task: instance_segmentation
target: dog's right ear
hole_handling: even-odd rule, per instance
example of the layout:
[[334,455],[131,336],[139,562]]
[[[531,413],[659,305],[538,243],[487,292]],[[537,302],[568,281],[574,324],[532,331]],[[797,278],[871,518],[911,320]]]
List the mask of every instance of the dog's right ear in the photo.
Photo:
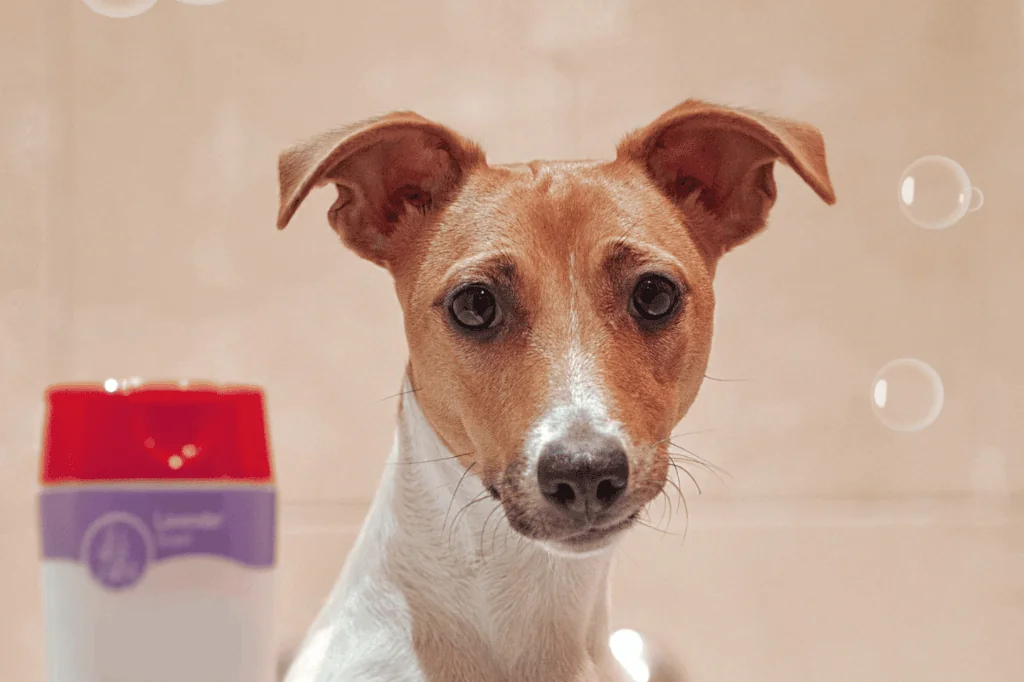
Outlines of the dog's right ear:
[[387,265],[405,236],[451,197],[474,167],[486,163],[482,149],[448,129],[411,112],[399,112],[365,121],[343,129],[328,132],[283,152],[279,160],[280,205],[277,223],[279,230],[284,228],[313,187],[331,183],[336,185],[339,196],[329,211],[329,222],[345,243],[360,255],[380,265]]

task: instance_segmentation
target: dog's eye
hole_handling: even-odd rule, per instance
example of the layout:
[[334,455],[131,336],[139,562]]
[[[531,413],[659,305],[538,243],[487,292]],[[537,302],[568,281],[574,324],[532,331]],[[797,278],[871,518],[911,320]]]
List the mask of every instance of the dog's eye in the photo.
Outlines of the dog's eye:
[[500,311],[494,294],[487,288],[481,285],[470,285],[459,290],[451,300],[450,307],[450,313],[453,320],[464,329],[471,331],[482,331],[496,326],[500,321]]
[[658,275],[646,275],[636,284],[631,299],[631,306],[636,315],[644,321],[655,322],[664,320],[676,310],[680,295],[679,288],[665,277]]

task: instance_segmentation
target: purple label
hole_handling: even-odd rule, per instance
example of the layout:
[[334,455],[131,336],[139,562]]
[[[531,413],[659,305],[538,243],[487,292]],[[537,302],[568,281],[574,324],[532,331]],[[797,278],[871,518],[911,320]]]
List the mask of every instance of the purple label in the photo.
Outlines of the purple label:
[[112,589],[122,589],[133,585],[140,580],[151,558],[152,537],[148,530],[138,518],[115,512],[98,519],[89,529],[83,539],[83,559],[87,564],[94,579]]
[[274,566],[276,501],[273,489],[248,487],[209,489],[131,489],[107,487],[77,487],[44,490],[40,498],[43,559],[65,559],[87,565],[94,579],[109,589],[118,590],[136,584],[144,575],[150,564],[174,557],[189,555],[217,556],[256,568],[268,568]]

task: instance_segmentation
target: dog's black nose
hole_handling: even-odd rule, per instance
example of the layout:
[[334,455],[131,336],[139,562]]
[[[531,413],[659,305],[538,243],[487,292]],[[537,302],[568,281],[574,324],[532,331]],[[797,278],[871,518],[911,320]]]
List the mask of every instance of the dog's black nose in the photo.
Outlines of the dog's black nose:
[[621,495],[627,486],[629,474],[629,462],[623,446],[617,438],[610,437],[589,438],[585,444],[572,443],[565,440],[556,440],[545,446],[539,457],[537,469],[539,487],[544,497],[565,516],[582,520],[592,520],[596,515],[610,507]]

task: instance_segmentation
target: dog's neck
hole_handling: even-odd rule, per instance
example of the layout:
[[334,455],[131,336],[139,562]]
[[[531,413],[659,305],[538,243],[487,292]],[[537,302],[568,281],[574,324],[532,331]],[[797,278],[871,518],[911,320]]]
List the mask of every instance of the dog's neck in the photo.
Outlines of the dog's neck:
[[395,443],[375,501],[335,589],[312,631],[289,677],[289,682],[320,682],[348,669],[356,655],[367,647],[380,646],[389,660],[410,659],[417,669],[397,668],[369,680],[393,679],[458,680],[621,680],[608,650],[608,581],[611,558],[610,550],[586,556],[559,556],[514,532],[477,477],[443,445],[406,384]]

